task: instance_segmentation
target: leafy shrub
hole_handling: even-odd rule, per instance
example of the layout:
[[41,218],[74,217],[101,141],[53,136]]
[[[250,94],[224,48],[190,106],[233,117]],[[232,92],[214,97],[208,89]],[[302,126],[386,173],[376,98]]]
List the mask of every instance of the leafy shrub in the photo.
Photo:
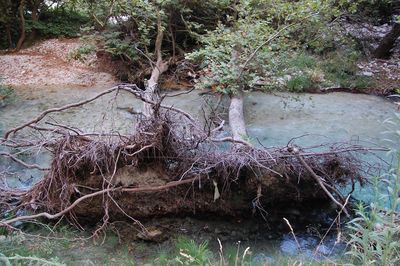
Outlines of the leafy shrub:
[[80,27],[85,24],[89,22],[89,18],[79,13],[66,9],[46,9],[41,12],[39,21],[35,21],[29,20],[26,21],[26,27],[27,33],[35,29],[39,35],[46,38],[53,37],[76,37],[80,35]]
[[71,51],[68,55],[69,60],[70,59],[84,61],[88,55],[92,53],[96,50],[96,46],[89,44],[84,44],[75,50]]
[[131,61],[135,61],[139,58],[137,54],[138,53],[135,48],[136,44],[131,41],[131,40],[123,38],[123,33],[118,31],[108,31],[110,32],[105,32],[102,36],[104,39],[104,47],[106,51],[115,56],[126,56]]

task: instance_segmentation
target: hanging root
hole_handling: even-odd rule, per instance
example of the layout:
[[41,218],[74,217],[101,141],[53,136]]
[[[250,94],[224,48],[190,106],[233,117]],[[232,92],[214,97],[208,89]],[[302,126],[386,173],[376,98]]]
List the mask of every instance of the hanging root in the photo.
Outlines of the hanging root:
[[[162,105],[161,102],[151,102],[135,85],[120,85],[97,95],[89,100],[45,111],[36,118],[7,132],[1,141],[4,146],[12,148],[36,145],[31,141],[15,142],[11,137],[20,131],[28,128],[38,131],[49,131],[53,137],[41,142],[40,146],[50,150],[53,156],[49,171],[44,168],[44,177],[28,191],[0,188],[0,208],[14,214],[17,209],[28,209],[32,214],[24,216],[15,216],[1,221],[2,226],[11,226],[16,222],[41,218],[56,219],[66,218],[73,223],[84,221],[95,223],[128,218],[136,222],[140,218],[168,215],[185,215],[191,213],[213,213],[219,215],[238,215],[259,209],[262,216],[267,215],[266,209],[270,209],[276,204],[291,204],[317,200],[332,201],[339,209],[348,214],[344,201],[345,197],[335,187],[357,182],[365,183],[360,174],[361,164],[356,154],[368,150],[360,146],[337,144],[317,147],[319,152],[292,146],[271,149],[257,148],[244,141],[236,141],[229,137],[217,139],[214,133],[223,128],[223,122],[214,130],[206,130],[189,114],[179,109]],[[139,117],[135,132],[130,135],[108,134],[88,134],[64,125],[51,124],[51,128],[39,125],[49,113],[60,112],[86,104],[104,95],[122,90],[127,91],[152,107],[154,116],[150,118]],[[13,155],[4,153],[5,157]]]

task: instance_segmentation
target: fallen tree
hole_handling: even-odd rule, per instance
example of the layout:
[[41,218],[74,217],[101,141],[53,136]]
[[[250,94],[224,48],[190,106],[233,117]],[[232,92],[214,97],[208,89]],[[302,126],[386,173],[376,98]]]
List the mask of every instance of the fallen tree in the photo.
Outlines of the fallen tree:
[[[1,210],[15,210],[23,208],[32,211],[32,215],[14,217],[0,221],[4,225],[12,225],[17,221],[30,220],[39,218],[56,219],[66,218],[73,223],[84,221],[97,222],[128,218],[133,220],[164,215],[186,215],[196,213],[210,213],[222,216],[236,216],[270,208],[275,204],[284,204],[288,206],[313,201],[333,202],[338,205],[338,209],[344,209],[345,196],[338,191],[337,186],[364,181],[359,173],[360,162],[354,153],[368,151],[364,147],[339,144],[327,147],[326,151],[314,152],[291,145],[281,148],[269,149],[254,147],[234,138],[217,139],[215,130],[205,131],[192,116],[181,110],[148,100],[143,91],[134,85],[120,85],[103,92],[88,100],[78,103],[45,111],[40,116],[21,126],[7,132],[1,144],[9,147],[36,145],[30,142],[17,144],[10,136],[26,128],[51,132],[56,136],[41,145],[52,152],[53,160],[49,170],[44,169],[44,178],[28,191],[4,189],[0,191]],[[83,133],[63,125],[53,124],[53,128],[38,125],[49,113],[60,112],[86,104],[104,95],[125,90],[153,107],[154,116],[148,117],[139,115],[135,132],[130,135]],[[221,147],[221,142],[228,143]]]
[[[28,168],[35,168],[44,171],[44,178],[27,191],[0,188],[0,208],[15,215],[1,221],[1,226],[12,226],[15,222],[44,218],[52,220],[66,219],[77,225],[83,222],[95,223],[102,222],[102,229],[109,221],[128,219],[140,224],[138,219],[169,215],[212,214],[222,217],[246,215],[257,212],[261,217],[268,218],[268,211],[277,207],[306,206],[311,202],[333,203],[340,211],[348,214],[346,207],[346,196],[340,193],[337,186],[365,182],[360,173],[362,164],[357,157],[357,153],[368,151],[363,147],[346,144],[335,144],[305,149],[288,143],[286,147],[272,148],[257,147],[248,142],[243,112],[243,89],[242,73],[258,48],[249,57],[234,48],[231,64],[236,65],[234,80],[238,82],[237,90],[230,93],[229,124],[232,137],[218,137],[224,129],[224,120],[217,123],[207,123],[207,127],[183,110],[163,104],[163,97],[159,95],[158,82],[160,75],[168,69],[168,61],[163,60],[161,51],[163,35],[160,19],[158,15],[155,49],[157,60],[144,90],[133,84],[123,84],[109,89],[87,100],[48,110],[24,124],[6,132],[1,144],[11,148],[34,147],[47,148],[52,154],[52,161],[49,169],[27,164],[10,153],[2,152],[1,156],[6,156]],[[48,115],[80,107],[112,93],[118,95],[123,90],[143,102],[145,110],[137,113],[135,130],[125,135],[117,133],[86,133],[66,125],[42,122]],[[48,133],[51,137],[38,141],[13,139],[14,135],[25,129]],[[31,214],[16,217],[16,210],[28,210]],[[246,63],[238,67],[238,57],[247,58]],[[262,42],[260,47],[277,37],[279,33]]]

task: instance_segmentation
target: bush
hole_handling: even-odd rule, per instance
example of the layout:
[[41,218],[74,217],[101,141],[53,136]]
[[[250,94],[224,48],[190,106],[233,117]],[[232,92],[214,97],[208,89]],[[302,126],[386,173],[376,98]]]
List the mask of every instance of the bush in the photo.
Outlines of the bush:
[[84,44],[75,50],[71,51],[68,55],[69,60],[70,59],[82,61],[85,61],[87,56],[92,53],[96,50],[96,46],[94,45],[88,44]]
[[26,28],[27,32],[31,32],[32,30],[36,30],[39,36],[47,38],[52,37],[78,37],[80,34],[80,27],[89,22],[89,18],[79,13],[66,9],[46,9],[41,12],[39,21],[26,20],[26,24],[27,22]]

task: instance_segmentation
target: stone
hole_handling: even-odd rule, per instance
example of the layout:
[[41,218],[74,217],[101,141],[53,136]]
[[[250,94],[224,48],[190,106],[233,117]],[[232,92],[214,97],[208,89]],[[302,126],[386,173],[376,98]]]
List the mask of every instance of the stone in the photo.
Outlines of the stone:
[[364,76],[371,77],[373,76],[373,73],[368,71],[366,71],[362,72],[363,77]]
[[157,242],[161,242],[165,240],[166,239],[166,235],[160,230],[156,228],[148,228],[146,232],[141,232],[137,234],[137,236],[138,238],[146,241]]

